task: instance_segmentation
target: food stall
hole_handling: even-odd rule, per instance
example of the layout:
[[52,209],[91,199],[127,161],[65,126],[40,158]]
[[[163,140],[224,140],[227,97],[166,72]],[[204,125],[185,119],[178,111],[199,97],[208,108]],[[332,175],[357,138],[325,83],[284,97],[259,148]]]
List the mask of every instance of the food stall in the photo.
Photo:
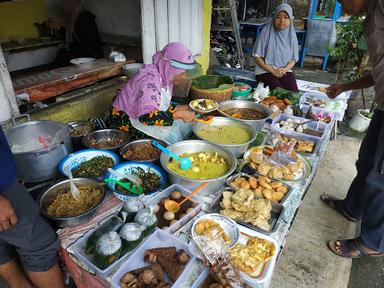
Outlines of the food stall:
[[[42,214],[59,226],[57,232],[61,241],[61,256],[68,272],[78,287],[210,287],[215,284],[229,283],[235,287],[267,287],[269,286],[277,260],[284,248],[292,223],[316,172],[329,140],[337,115],[329,109],[338,106],[323,99],[320,93],[298,97],[279,93],[256,101],[228,100],[218,103],[211,99],[196,99],[190,102],[190,108],[205,116],[205,121],[194,125],[192,138],[167,146],[167,143],[151,139],[131,141],[124,132],[111,129],[96,130],[95,126],[87,122],[70,123],[69,127],[57,127],[44,121],[29,122],[6,132],[13,153],[24,155],[28,150],[45,149],[50,151],[66,142],[65,152],[54,163],[60,172],[59,181],[45,190],[39,200]],[[285,113],[295,100],[302,110],[306,104],[315,105],[327,117],[316,117],[320,112],[312,112],[312,120]],[[39,128],[37,141],[26,143],[20,140],[31,127]],[[249,90],[242,84],[232,84],[232,88],[243,92]],[[271,104],[280,107],[279,114],[271,108]],[[52,130],[43,130],[46,123]],[[73,145],[67,144],[70,137]]]

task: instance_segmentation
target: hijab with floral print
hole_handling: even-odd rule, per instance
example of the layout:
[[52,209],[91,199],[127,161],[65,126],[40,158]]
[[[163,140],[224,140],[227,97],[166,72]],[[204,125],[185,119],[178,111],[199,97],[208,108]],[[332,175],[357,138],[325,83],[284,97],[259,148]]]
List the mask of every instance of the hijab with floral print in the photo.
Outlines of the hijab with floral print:
[[172,81],[175,77],[177,75],[185,72],[185,69],[178,68],[171,65],[172,60],[183,63],[189,64],[193,64],[195,60],[189,49],[181,43],[175,42],[166,45],[162,50],[157,52],[152,58],[153,64],[145,65],[131,78],[119,94],[113,105],[116,108],[126,113],[131,118],[137,118],[146,114],[151,113],[160,107],[161,89],[169,89],[169,92],[172,96],[172,90],[173,86]]

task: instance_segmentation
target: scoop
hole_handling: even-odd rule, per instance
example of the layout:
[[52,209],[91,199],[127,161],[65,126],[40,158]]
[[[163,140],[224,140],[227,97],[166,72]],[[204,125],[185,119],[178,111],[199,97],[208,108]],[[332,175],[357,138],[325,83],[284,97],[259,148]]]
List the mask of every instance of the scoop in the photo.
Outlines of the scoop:
[[45,142],[47,141],[46,136],[43,135],[39,135],[38,138],[38,142],[43,145],[44,148],[48,148],[48,144]]
[[190,169],[192,165],[192,161],[188,158],[182,158],[175,154],[170,151],[164,147],[156,141],[152,141],[152,145],[180,162],[180,168],[183,170],[188,170]]
[[64,170],[68,175],[70,182],[70,191],[74,199],[78,201],[80,200],[81,196],[80,192],[76,186],[74,182],[72,173],[70,167],[66,167]]
[[112,183],[120,185],[122,187],[132,193],[138,195],[143,193],[143,188],[134,184],[126,182],[122,182],[116,179],[109,178],[103,179],[105,180],[103,181],[107,183]]
[[134,184],[139,186],[142,185],[142,181],[138,176],[134,175],[120,173],[116,171],[111,168],[109,168],[106,170],[116,177],[121,178],[121,179],[125,178],[129,180],[134,183]]
[[179,203],[175,201],[167,199],[164,203],[164,207],[167,211],[175,213],[179,211],[181,207],[181,205],[190,199],[195,195],[198,193],[208,185],[208,182],[205,182],[203,183],[189,195],[185,198]]

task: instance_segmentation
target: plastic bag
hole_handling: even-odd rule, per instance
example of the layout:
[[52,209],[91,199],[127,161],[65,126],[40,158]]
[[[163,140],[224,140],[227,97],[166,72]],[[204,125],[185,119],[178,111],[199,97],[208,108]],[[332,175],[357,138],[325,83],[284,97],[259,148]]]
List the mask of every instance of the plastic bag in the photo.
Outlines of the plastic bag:
[[205,237],[197,237],[193,239],[196,245],[202,254],[200,256],[209,267],[210,274],[220,285],[224,287],[239,288],[243,287],[243,282],[239,272],[236,268],[232,265],[228,247],[222,239],[217,239],[213,240],[209,238]]
[[184,140],[188,138],[192,133],[193,126],[192,125],[181,120],[175,120],[172,126],[146,126],[141,123],[138,119],[131,119],[131,124],[132,122],[133,127],[141,131],[151,137],[157,139],[161,140],[165,142],[170,145],[171,145]]
[[255,102],[259,102],[263,100],[264,99],[269,96],[269,92],[270,90],[268,86],[264,87],[264,85],[261,81],[256,88],[251,96],[251,98],[255,100]]

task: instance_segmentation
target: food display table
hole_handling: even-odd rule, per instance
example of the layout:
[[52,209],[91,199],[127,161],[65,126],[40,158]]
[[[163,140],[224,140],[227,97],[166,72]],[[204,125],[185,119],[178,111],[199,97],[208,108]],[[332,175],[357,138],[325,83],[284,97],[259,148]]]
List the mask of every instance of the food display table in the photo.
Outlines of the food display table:
[[125,64],[133,63],[133,60],[129,60],[125,62],[113,62],[108,59],[99,59],[93,64],[73,65],[28,75],[19,75],[15,77],[12,82],[16,94],[27,94],[27,97],[22,98],[32,103],[54,97],[69,91],[86,86],[105,79],[116,76],[121,74],[121,67]]
[[[57,231],[62,243],[62,251],[61,255],[66,265],[69,272],[79,288],[84,287],[110,287],[113,274],[104,278],[93,275],[85,265],[74,256],[72,244],[81,237],[89,230],[95,227],[97,224],[110,215],[115,214],[122,207],[123,203],[111,194],[96,216],[91,221],[81,225],[69,228],[65,228]],[[326,149],[327,144],[330,138],[331,129],[328,129],[326,133],[322,138],[319,144],[320,146],[316,153],[310,157],[306,157],[312,168],[309,176],[303,180],[289,183],[293,189],[284,203],[284,212],[278,223],[274,232],[269,235],[278,245],[278,257],[283,250],[292,224],[295,218],[296,214],[315,175],[322,157]],[[189,267],[188,274],[177,287],[193,287],[193,285],[205,268],[201,261],[197,261],[192,267]],[[217,201],[221,191],[211,191],[210,195],[205,197],[201,212],[195,218],[207,213],[210,213],[213,206]],[[190,242],[190,231],[194,219],[193,219],[173,234],[186,242]],[[259,283],[254,283],[253,287],[268,287],[272,274]],[[263,130],[266,134],[270,133],[270,125],[266,124]],[[276,264],[273,263],[272,271]]]

